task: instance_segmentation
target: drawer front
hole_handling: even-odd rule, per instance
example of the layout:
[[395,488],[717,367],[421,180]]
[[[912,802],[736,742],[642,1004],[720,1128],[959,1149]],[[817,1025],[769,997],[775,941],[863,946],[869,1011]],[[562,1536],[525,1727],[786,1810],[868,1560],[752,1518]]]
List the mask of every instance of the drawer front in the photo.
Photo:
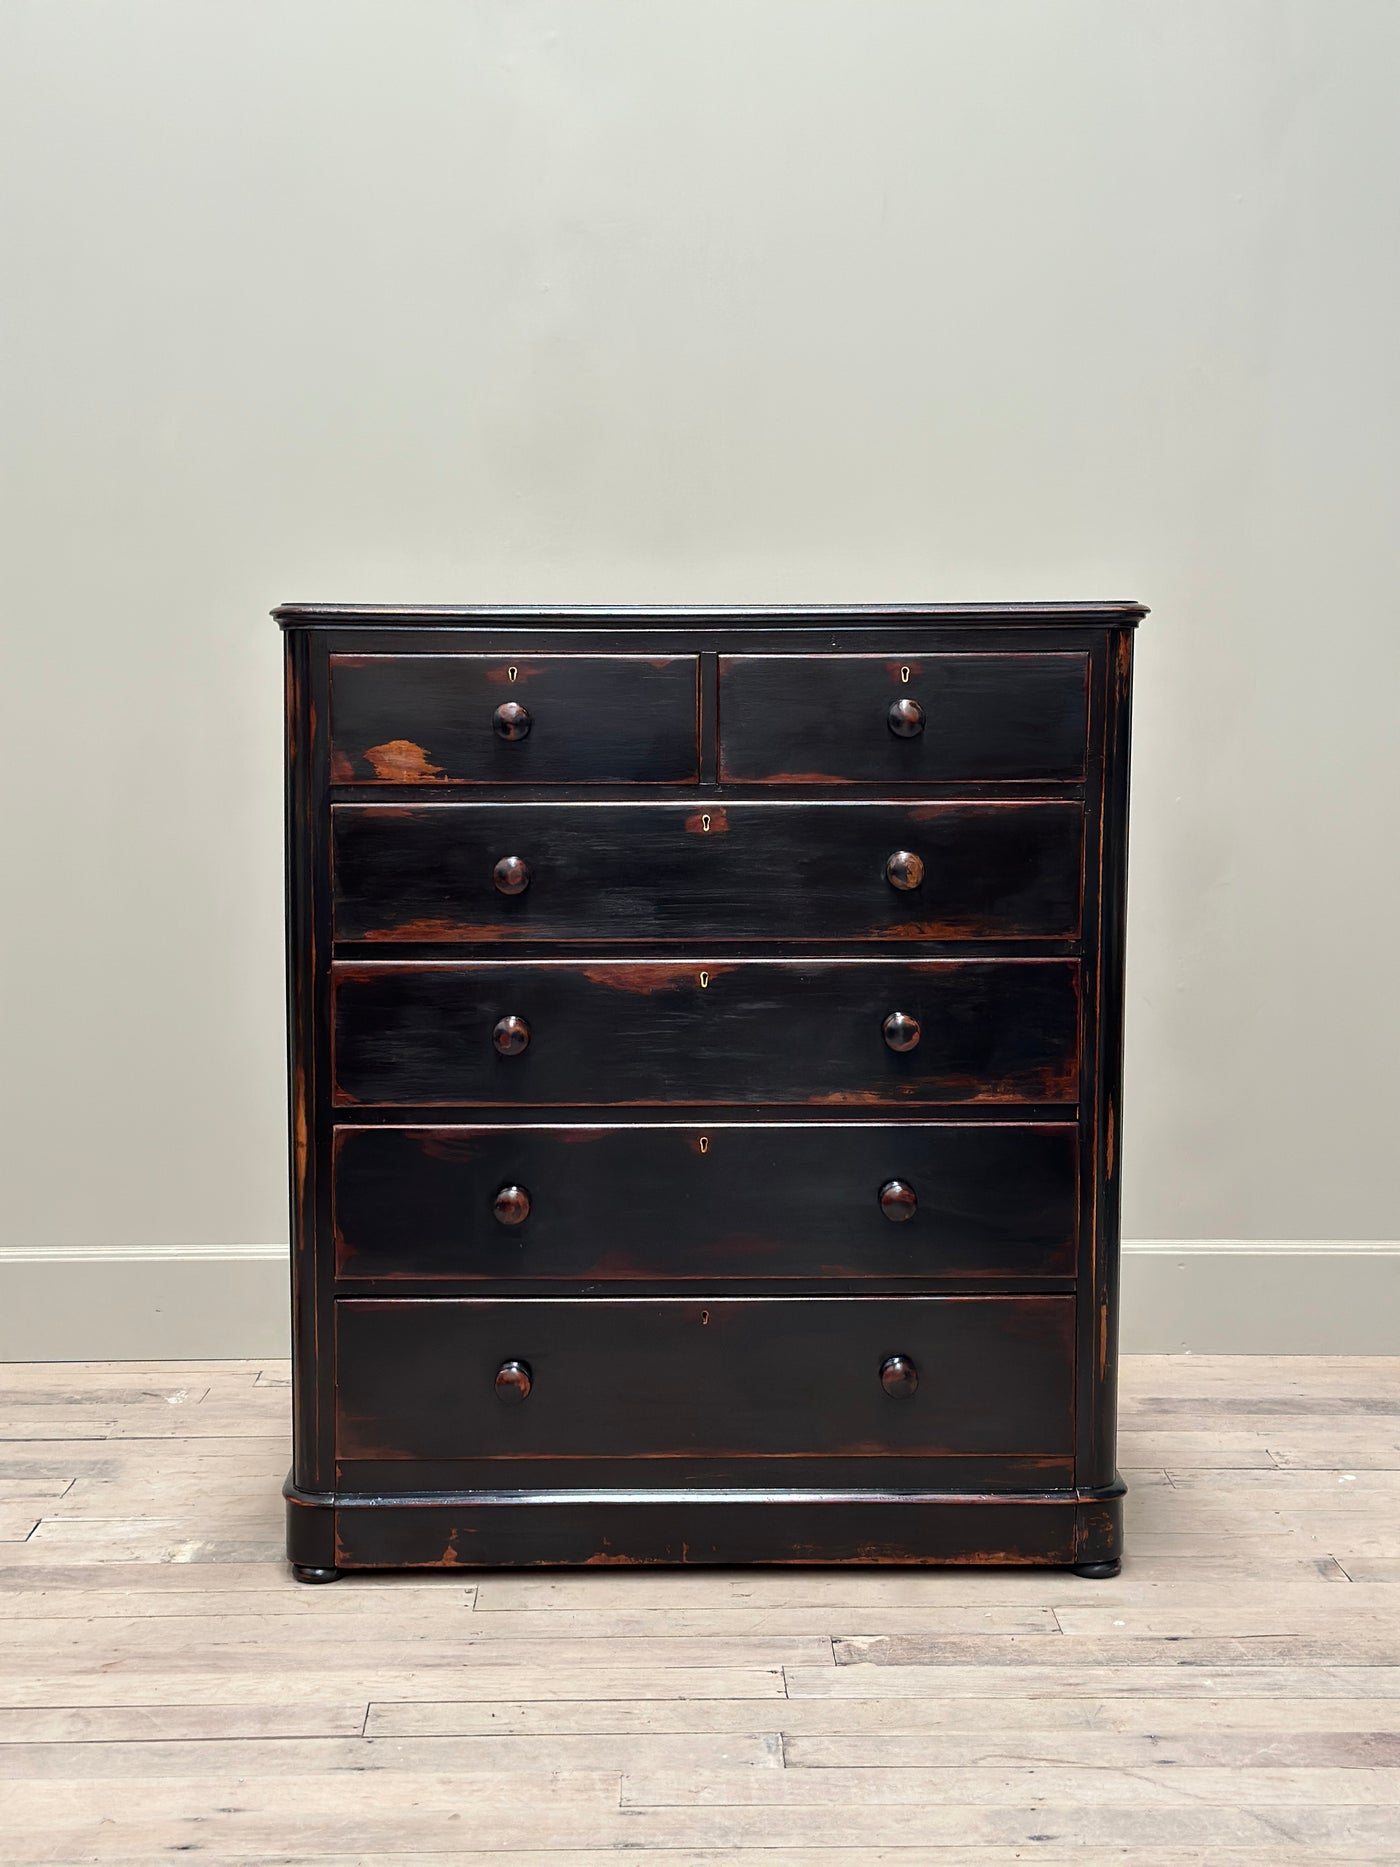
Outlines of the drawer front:
[[332,967],[334,1094],[337,1104],[394,1106],[897,1105],[910,1103],[1073,1103],[1078,1089],[1079,969],[1076,961],[1003,959],[987,961],[745,961],[707,964],[662,962],[342,963]]
[[[753,783],[910,783],[975,780],[1078,780],[1085,774],[1087,745],[1087,655],[1072,653],[1028,654],[934,654],[903,661],[875,655],[778,656],[740,655],[721,658],[719,666],[720,777],[727,781]],[[902,712],[892,726],[892,708]]]
[[342,1277],[392,1279],[734,1282],[759,1279],[940,1279],[1073,1277],[1075,1268],[1078,1130],[1068,1123],[868,1123],[606,1127],[345,1127],[336,1132],[333,1181],[337,1270]]
[[539,655],[520,657],[460,654],[430,655],[333,655],[331,659],[331,767],[333,782],[416,784],[692,783],[699,777],[698,657]]
[[[1065,1456],[1073,1449],[1073,1297],[948,1298],[524,1299],[341,1300],[337,1305],[336,1438],[340,1461],[635,1460],[636,1483],[666,1484],[666,1459],[781,1458],[801,1485],[801,1461],[820,1457]],[[530,1483],[528,1464],[515,1482]]]
[[345,940],[486,944],[538,940],[593,944],[622,941],[690,942],[720,938],[797,941],[1076,938],[1080,923],[1084,813],[1077,803],[883,803],[855,804],[729,804],[706,811],[686,805],[430,804],[411,808],[342,804],[333,809],[335,930]]

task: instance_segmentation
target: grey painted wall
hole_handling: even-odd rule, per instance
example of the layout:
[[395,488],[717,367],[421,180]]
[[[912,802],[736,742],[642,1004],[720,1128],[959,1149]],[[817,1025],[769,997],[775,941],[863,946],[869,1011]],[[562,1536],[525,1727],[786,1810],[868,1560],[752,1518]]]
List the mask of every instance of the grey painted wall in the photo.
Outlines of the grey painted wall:
[[1389,0],[1057,0],[195,0],[9,0],[0,13],[0,121],[5,291],[3,548],[5,1171],[10,1246],[263,1246],[284,1239],[278,639],[264,613],[275,600],[1142,598],[1131,919],[1125,1230],[1141,1239],[1397,1238],[1397,675],[1400,134],[1395,110],[1400,12]]

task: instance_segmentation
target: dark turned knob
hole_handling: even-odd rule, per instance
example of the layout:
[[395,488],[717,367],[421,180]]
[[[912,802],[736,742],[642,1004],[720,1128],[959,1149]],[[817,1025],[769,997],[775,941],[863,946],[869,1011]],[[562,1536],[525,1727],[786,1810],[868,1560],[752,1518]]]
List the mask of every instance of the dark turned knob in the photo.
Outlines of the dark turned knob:
[[528,1189],[514,1184],[501,1187],[496,1194],[493,1203],[493,1213],[498,1222],[506,1226],[516,1226],[524,1222],[531,1210],[531,1201]]
[[917,1197],[914,1189],[908,1183],[895,1179],[881,1187],[878,1197],[881,1210],[890,1222],[901,1223],[913,1217],[917,1209]]
[[494,885],[499,892],[508,896],[517,896],[527,889],[531,880],[531,871],[524,859],[516,856],[506,856],[496,862],[492,872]]
[[921,1027],[918,1019],[899,1011],[888,1014],[883,1023],[882,1030],[884,1041],[893,1052],[906,1052],[912,1050],[920,1043]]
[[890,730],[895,735],[904,738],[914,738],[924,731],[925,715],[922,705],[911,697],[902,696],[890,705],[887,717]]
[[493,1028],[492,1039],[495,1049],[503,1056],[516,1056],[523,1052],[529,1044],[531,1036],[530,1028],[524,1019],[513,1014],[500,1019]]
[[891,886],[900,891],[910,891],[918,888],[924,879],[925,869],[922,858],[916,853],[905,850],[897,850],[890,855],[885,866],[886,877]]
[[493,727],[497,736],[508,741],[522,740],[530,733],[532,722],[528,711],[520,702],[508,701],[498,706],[493,713]]
[[506,1404],[514,1405],[522,1403],[530,1394],[532,1386],[532,1376],[529,1364],[514,1359],[502,1364],[495,1377],[495,1391],[499,1400]]
[[913,1362],[903,1355],[895,1355],[886,1359],[880,1368],[880,1382],[886,1394],[894,1398],[909,1398],[916,1392],[918,1384],[918,1372]]

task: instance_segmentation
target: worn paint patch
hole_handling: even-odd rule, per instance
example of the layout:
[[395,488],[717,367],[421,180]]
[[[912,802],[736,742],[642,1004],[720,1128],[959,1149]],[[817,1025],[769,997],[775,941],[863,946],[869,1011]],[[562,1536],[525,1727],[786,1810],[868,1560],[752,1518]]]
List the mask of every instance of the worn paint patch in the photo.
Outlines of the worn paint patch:
[[[689,984],[698,985],[699,974],[688,966],[608,964],[581,968],[582,976],[592,983],[622,992],[645,995]],[[709,984],[733,969],[732,965],[706,968]]]
[[892,924],[871,934],[870,938],[893,940],[938,940],[962,938],[1003,938],[1008,939],[1049,937],[1041,934],[1023,935],[1014,929],[1006,930],[993,923],[969,918],[958,921],[938,921]]
[[652,966],[608,965],[582,968],[582,976],[591,983],[621,992],[640,995],[649,995],[655,991],[667,989],[677,981],[674,969]]
[[751,774],[736,772],[726,765],[721,772],[722,779],[733,782],[751,781],[773,784],[848,785],[856,781],[839,775],[814,772],[786,772]]
[[1106,1133],[1106,1179],[1111,1181],[1114,1173],[1115,1139],[1115,1111],[1113,1101],[1109,1100],[1107,1110]]
[[294,1072],[293,1117],[294,1133],[294,1167],[299,1214],[304,1204],[307,1184],[309,1154],[308,1149],[307,1090],[304,1067],[298,1059]]
[[349,783],[354,781],[355,774],[353,762],[350,757],[338,748],[332,748],[330,763],[330,772],[332,783]]
[[474,1159],[478,1151],[478,1137],[474,1134],[463,1135],[439,1130],[427,1132],[419,1137],[419,1145],[424,1157],[456,1162],[462,1162]]
[[433,763],[425,749],[408,740],[394,740],[366,749],[365,757],[381,782],[406,782],[429,781],[446,776],[441,768]]
[[444,919],[422,918],[390,928],[377,928],[366,930],[361,937],[368,942],[484,942],[507,936],[515,930],[494,926],[463,924]]

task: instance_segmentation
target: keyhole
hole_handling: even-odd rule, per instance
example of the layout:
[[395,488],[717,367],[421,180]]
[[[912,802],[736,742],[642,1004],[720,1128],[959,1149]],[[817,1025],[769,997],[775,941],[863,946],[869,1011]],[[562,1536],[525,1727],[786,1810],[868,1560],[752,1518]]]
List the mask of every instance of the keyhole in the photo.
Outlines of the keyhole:
[[900,679],[903,684],[908,684],[911,671],[909,665],[903,665],[900,670]]
[[699,1139],[699,1150],[702,1155],[707,1153],[710,1144],[707,1136],[701,1136]]
[[702,813],[701,819],[703,832],[709,832],[711,824],[711,815],[708,813]]
[[707,989],[709,982],[709,972],[702,970],[699,975],[699,984],[702,989]]
[[518,674],[518,666],[512,665],[507,668],[508,681],[515,684]]
[[709,1312],[707,1308],[701,1312],[701,1318],[702,1326],[707,1326],[709,1319]]

